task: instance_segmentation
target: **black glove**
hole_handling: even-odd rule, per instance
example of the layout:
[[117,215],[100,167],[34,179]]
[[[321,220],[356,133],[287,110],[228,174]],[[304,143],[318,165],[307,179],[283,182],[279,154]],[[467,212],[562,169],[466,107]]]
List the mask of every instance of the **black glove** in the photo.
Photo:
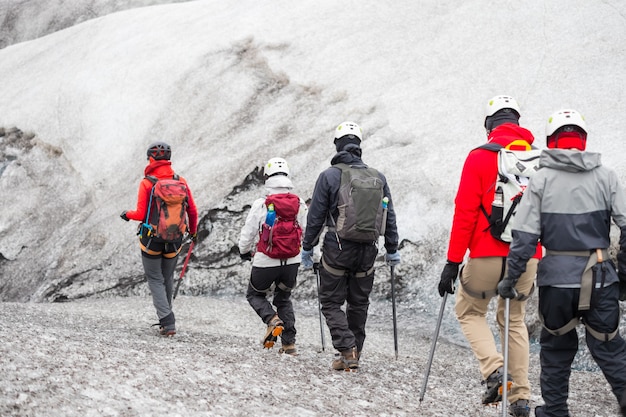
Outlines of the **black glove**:
[[622,272],[618,273],[619,279],[619,301],[626,301],[626,273],[620,273]]
[[131,220],[127,217],[127,214],[126,216],[127,211],[123,211],[120,216],[123,220],[127,221]]
[[189,236],[192,242],[197,242],[197,232],[195,233],[190,233]]
[[497,287],[497,291],[499,295],[503,298],[513,299],[517,297],[518,293],[515,287],[517,280],[512,279],[507,276],[503,280],[498,283]]
[[244,261],[251,261],[252,259],[252,254],[249,250],[248,252],[241,254],[240,253],[240,258]]
[[446,292],[450,294],[454,294],[454,282],[456,281],[459,271],[459,267],[460,263],[452,262],[448,260],[441,274],[440,281],[438,285],[438,290],[441,297],[443,297]]

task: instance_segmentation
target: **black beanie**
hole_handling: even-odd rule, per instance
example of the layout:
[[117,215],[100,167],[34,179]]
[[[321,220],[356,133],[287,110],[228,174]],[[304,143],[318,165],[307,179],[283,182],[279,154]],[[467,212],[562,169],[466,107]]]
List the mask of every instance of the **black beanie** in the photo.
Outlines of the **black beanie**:
[[506,123],[511,123],[519,125],[519,119],[520,115],[514,110],[509,108],[505,108],[498,111],[491,116],[488,116],[485,120],[485,127],[487,131],[491,131],[500,125]]

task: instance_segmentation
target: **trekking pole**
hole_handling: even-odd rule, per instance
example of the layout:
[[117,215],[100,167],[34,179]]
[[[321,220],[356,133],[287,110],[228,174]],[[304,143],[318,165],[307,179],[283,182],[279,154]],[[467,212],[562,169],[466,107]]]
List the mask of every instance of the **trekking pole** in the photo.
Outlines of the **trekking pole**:
[[313,267],[316,277],[317,292],[318,306],[318,310],[320,326],[320,332],[322,348],[323,353],[325,350],[325,338],[323,321],[322,317],[322,313],[320,297],[319,295],[320,291],[320,280],[319,267],[319,263],[314,263]]
[[442,300],[438,317],[434,335],[432,340],[428,363],[427,366],[423,382],[419,399],[420,404],[424,397],[428,379],[434,355],[434,353],[442,320],[448,293],[446,292],[443,297]]
[[502,416],[507,417],[508,405],[507,401],[509,385],[508,378],[508,358],[509,330],[510,308],[510,299],[505,297],[504,322],[505,322],[503,346],[503,382],[501,387],[502,393],[501,392],[503,406],[502,411]]
[[394,265],[390,266],[391,284],[392,303],[393,325],[394,345],[395,355],[395,359],[398,360],[398,347],[397,326],[396,311],[395,288],[395,282]]
[[185,259],[181,272],[180,276],[177,282],[173,296],[173,299],[175,299],[178,293],[180,285],[182,281],[188,265],[192,251],[195,245],[195,241],[192,240],[189,246],[188,252]]

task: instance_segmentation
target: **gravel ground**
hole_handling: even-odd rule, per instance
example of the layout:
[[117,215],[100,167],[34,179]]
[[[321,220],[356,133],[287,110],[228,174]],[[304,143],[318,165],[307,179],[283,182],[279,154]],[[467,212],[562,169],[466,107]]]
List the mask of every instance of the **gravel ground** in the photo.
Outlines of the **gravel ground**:
[[[502,409],[480,405],[482,389],[475,359],[467,348],[441,339],[438,344],[423,402],[419,399],[433,334],[424,335],[403,324],[421,319],[413,312],[398,308],[398,336],[399,356],[395,358],[390,305],[384,302],[372,303],[367,336],[359,373],[336,372],[329,368],[335,351],[329,346],[330,337],[326,329],[326,349],[322,352],[316,303],[296,301],[299,357],[278,354],[278,349],[262,350],[260,340],[264,326],[243,298],[213,298],[180,296],[175,300],[178,334],[172,338],[161,338],[150,325],[154,323],[154,312],[149,297],[93,299],[64,303],[0,303],[0,313],[3,318],[0,330],[6,339],[1,345],[0,416],[403,416],[501,416]],[[571,378],[570,409],[573,417],[612,417],[618,414],[615,400],[599,371],[574,371]],[[538,353],[532,352],[530,378],[533,385],[533,405],[540,405]]]

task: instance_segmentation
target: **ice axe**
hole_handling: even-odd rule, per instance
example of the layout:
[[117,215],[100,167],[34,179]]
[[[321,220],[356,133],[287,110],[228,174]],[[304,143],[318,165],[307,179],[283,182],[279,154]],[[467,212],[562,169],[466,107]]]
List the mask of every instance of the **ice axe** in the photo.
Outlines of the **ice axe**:
[[178,293],[180,285],[182,281],[188,265],[193,249],[195,245],[195,241],[192,240],[189,246],[189,248],[182,268],[180,276],[177,282],[173,296],[173,299],[175,299]]

